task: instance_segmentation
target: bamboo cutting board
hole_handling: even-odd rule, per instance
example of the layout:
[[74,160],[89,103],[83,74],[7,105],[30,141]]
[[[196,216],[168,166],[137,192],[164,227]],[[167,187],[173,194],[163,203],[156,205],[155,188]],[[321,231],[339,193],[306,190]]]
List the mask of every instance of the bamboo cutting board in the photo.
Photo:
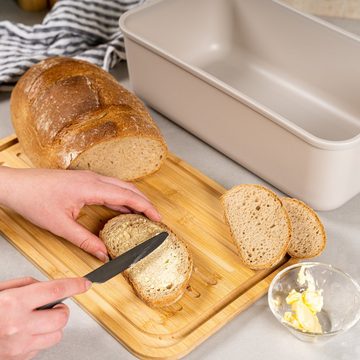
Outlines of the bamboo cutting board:
[[[163,216],[163,221],[179,235],[188,245],[193,255],[194,263],[194,271],[188,287],[183,298],[173,306],[160,309],[151,309],[136,297],[131,288],[121,275],[101,285],[94,285],[88,293],[76,297],[76,302],[131,352],[137,357],[147,359],[177,359],[188,353],[199,344],[266,293],[271,280],[278,271],[293,262],[287,258],[275,269],[254,272],[240,263],[231,242],[229,233],[224,221],[219,199],[225,189],[175,156],[171,154],[159,172],[135,183],[153,202]],[[66,241],[38,228],[10,210],[0,208],[0,230],[10,242],[51,279],[75,276],[82,276],[100,265],[99,261]],[[32,166],[24,155],[14,135],[0,141],[0,165],[23,168]],[[99,206],[84,207],[78,221],[97,234],[107,220],[118,213]]]

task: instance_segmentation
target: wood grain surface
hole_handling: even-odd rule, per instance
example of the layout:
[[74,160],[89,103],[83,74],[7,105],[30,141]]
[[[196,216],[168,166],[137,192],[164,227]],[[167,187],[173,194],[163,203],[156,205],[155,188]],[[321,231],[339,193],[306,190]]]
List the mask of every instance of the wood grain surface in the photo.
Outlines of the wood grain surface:
[[[231,240],[228,229],[224,222],[219,197],[224,193],[225,189],[171,153],[159,172],[135,183],[153,202],[163,216],[163,221],[187,243],[193,255],[194,261],[194,271],[188,287],[182,299],[176,304],[166,308],[152,309],[136,297],[131,287],[120,275],[101,285],[95,284],[89,292],[76,297],[75,301],[112,335],[137,357],[147,359],[177,359],[188,353],[199,344],[266,293],[273,276],[281,269],[295,262],[286,257],[276,269],[252,271],[240,263]],[[51,279],[76,276],[81,276],[101,265],[99,261],[66,241],[47,232],[30,223],[10,210],[0,208],[0,230],[11,243]],[[31,167],[30,162],[22,152],[15,136],[0,140],[0,164],[17,168]],[[99,206],[91,206],[83,209],[78,221],[97,235],[107,220],[118,213]]]

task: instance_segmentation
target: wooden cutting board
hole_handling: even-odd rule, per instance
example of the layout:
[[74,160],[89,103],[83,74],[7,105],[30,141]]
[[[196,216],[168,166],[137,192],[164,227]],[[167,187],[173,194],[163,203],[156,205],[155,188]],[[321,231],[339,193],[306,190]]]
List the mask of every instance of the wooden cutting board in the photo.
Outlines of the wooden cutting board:
[[[272,279],[277,272],[294,261],[286,257],[277,268],[256,272],[247,268],[240,263],[230,239],[229,231],[223,220],[223,215],[219,200],[225,189],[172,154],[157,173],[135,184],[148,196],[163,215],[163,221],[171,228],[188,244],[194,259],[194,271],[188,287],[182,299],[174,305],[167,308],[152,309],[137,298],[131,288],[121,275],[101,285],[94,285],[88,293],[76,297],[75,301],[112,335],[137,357],[147,359],[177,359],[188,353],[233,318],[265,294]],[[66,241],[38,228],[10,210],[0,208],[0,230],[10,242],[51,279],[83,275],[101,265],[99,261]],[[31,167],[31,163],[22,152],[15,135],[0,141],[0,165],[23,168]],[[78,221],[97,234],[107,220],[118,213],[99,206],[84,207]]]

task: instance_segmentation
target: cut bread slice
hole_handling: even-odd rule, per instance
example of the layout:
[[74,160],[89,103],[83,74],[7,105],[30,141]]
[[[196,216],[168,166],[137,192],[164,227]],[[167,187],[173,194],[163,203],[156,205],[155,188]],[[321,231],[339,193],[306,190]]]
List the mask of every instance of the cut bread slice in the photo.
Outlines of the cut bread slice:
[[168,227],[161,223],[156,223],[141,215],[135,214],[124,214],[111,219],[105,225],[103,229],[100,233],[100,237],[104,242],[111,257],[114,258],[161,232],[166,231],[169,235],[162,245],[146,257],[122,273],[130,283],[139,297],[150,306],[155,307],[169,306],[179,300],[182,296],[188,284],[192,272],[193,264],[191,256],[186,246]]
[[298,258],[311,258],[319,255],[324,250],[326,243],[326,235],[324,227],[315,211],[299,200],[285,197],[281,199],[288,212],[292,225],[292,236],[288,251],[288,253],[291,257]]
[[290,242],[291,234],[291,224],[287,212],[282,203],[276,194],[262,186],[250,184],[243,184],[233,188],[225,193],[221,199],[225,214],[225,218],[229,226],[233,240],[238,250],[238,254],[245,265],[255,270],[269,268],[279,263],[286,253]]

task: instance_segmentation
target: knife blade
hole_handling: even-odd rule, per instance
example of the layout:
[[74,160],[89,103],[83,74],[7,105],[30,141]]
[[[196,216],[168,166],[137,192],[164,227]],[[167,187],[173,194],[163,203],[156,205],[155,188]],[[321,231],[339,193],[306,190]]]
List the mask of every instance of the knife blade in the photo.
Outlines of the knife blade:
[[136,263],[148,255],[164,242],[168,235],[168,232],[162,232],[157,235],[136,246],[128,251],[98,268],[86,275],[84,277],[91,281],[91,282],[102,283],[122,272],[132,265]]
[[[129,250],[123,254],[103,265],[91,272],[84,276],[86,278],[92,282],[99,283],[103,283],[122,272],[148,255],[161,245],[165,240],[168,236],[168,232],[162,232]],[[67,299],[68,298],[64,298],[42,306],[36,309],[39,310],[44,310],[53,308],[56,305]]]

